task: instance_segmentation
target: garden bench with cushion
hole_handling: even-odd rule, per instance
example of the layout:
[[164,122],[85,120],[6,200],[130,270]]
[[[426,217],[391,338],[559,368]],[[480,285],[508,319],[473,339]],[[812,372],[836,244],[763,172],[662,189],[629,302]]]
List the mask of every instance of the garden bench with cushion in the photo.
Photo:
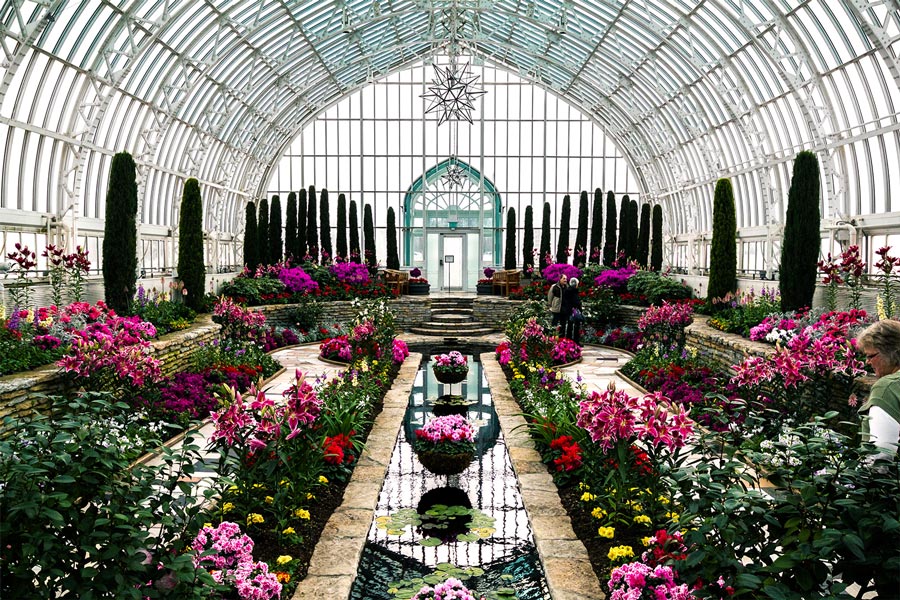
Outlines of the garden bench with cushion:
[[521,274],[520,270],[501,270],[494,273],[492,277],[492,284],[494,293],[498,293],[503,296],[508,296],[511,289],[519,287]]

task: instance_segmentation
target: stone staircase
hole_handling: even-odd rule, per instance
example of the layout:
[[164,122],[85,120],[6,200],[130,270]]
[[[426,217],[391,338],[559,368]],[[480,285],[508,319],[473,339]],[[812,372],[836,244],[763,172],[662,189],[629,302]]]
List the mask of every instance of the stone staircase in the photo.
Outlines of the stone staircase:
[[413,333],[442,338],[471,337],[489,334],[498,331],[495,327],[474,320],[473,297],[461,297],[459,298],[437,298],[431,301],[431,321],[421,323],[408,329]]

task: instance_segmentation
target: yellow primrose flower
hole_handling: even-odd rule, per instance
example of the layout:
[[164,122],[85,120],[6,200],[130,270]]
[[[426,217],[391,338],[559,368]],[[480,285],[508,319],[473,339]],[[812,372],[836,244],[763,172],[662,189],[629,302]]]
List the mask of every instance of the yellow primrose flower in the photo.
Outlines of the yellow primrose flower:
[[264,485],[260,483],[253,484],[253,489],[263,489],[264,487]]
[[680,516],[678,513],[672,512],[666,512],[665,517],[671,520],[676,521],[678,520]]
[[261,514],[255,513],[250,513],[247,517],[247,525],[255,524],[260,523],[264,523],[264,518]]
[[206,522],[208,523],[204,523],[203,527],[205,528],[210,527],[208,528],[212,528],[212,523]]
[[238,487],[235,485],[231,485],[228,489],[229,492],[236,492],[238,491]]
[[283,565],[288,563],[292,561],[294,559],[289,555],[281,555],[277,557],[276,561],[278,565]]
[[631,546],[624,546],[617,546],[610,549],[607,556],[612,561],[624,560],[630,558],[634,557],[634,553]]
[[644,546],[649,546],[655,538],[653,537],[647,536],[649,537],[645,537],[641,538],[641,541]]
[[274,498],[271,496],[266,496],[264,500],[265,503],[267,504],[271,504],[274,502]]
[[660,496],[658,499],[659,502],[666,505],[670,503],[670,501],[667,497],[663,496]]
[[377,360],[373,360],[372,362],[373,366],[377,366],[378,365],[378,361]]
[[230,502],[228,502],[223,505],[222,509],[223,513],[225,513],[229,512],[234,509],[234,504]]
[[306,496],[307,500],[311,500],[315,499],[315,496],[311,493],[308,492]]
[[583,482],[579,482],[579,489],[582,490],[589,490],[590,488],[591,487]]
[[279,486],[289,485],[289,481],[286,479],[283,479],[279,481]]
[[642,515],[636,515],[633,519],[634,522],[640,524],[650,524],[651,520],[649,516],[641,514]]
[[615,527],[599,527],[598,530],[598,535],[605,538],[612,539],[615,534]]
[[589,493],[591,492],[586,492],[581,496],[581,500],[584,502],[588,502],[593,501],[596,499],[596,495]]
[[283,535],[292,535],[296,534],[296,530],[292,527],[288,527],[282,531]]
[[599,507],[595,507],[592,511],[592,513],[591,513],[594,518],[601,519],[605,518],[607,516],[607,512],[601,508]]
[[294,517],[306,520],[310,520],[310,513],[306,509],[299,508],[294,511]]
[[329,481],[325,476],[321,475],[320,475],[318,479],[318,480],[320,484],[326,485],[330,482]]

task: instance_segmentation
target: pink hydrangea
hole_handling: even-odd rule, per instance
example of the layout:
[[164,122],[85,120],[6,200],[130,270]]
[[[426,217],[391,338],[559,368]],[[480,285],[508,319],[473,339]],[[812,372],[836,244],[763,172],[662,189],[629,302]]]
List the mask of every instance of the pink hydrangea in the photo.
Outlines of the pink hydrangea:
[[661,566],[651,567],[639,561],[622,565],[613,570],[608,583],[608,587],[611,593],[610,600],[639,600],[643,598],[652,598],[656,600],[692,600],[696,598],[690,588],[684,583],[676,583],[675,579],[677,575],[670,566]]
[[402,363],[410,354],[407,344],[402,340],[398,339],[394,339],[392,343],[392,360],[396,363]]

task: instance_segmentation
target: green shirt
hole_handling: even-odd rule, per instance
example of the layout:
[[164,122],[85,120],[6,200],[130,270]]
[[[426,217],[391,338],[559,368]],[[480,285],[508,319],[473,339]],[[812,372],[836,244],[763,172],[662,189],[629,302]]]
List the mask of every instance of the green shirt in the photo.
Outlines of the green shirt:
[[[900,371],[879,378],[872,387],[868,398],[857,412],[866,414],[871,407],[879,407],[900,424]],[[868,417],[864,417],[861,423],[861,432],[863,441],[869,441],[869,428]]]

